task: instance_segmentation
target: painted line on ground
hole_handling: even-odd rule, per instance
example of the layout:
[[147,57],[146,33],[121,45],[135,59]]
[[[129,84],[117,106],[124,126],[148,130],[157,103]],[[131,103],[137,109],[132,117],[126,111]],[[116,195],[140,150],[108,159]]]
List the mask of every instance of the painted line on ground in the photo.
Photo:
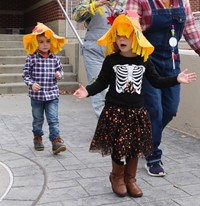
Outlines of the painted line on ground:
[[0,203],[7,194],[10,190],[12,186],[13,182],[13,175],[11,171],[8,166],[1,162],[0,161],[0,165],[4,167],[7,171],[9,175],[9,181],[10,179],[9,184],[6,190],[2,196],[0,198]]

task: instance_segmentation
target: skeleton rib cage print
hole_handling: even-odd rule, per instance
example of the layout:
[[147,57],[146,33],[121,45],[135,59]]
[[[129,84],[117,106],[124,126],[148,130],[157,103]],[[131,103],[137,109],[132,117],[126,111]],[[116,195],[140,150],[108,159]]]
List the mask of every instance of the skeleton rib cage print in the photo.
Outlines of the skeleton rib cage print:
[[137,65],[131,64],[133,65],[124,64],[126,65],[115,65],[113,68],[116,74],[116,91],[119,93],[124,93],[126,92],[131,93],[135,92],[139,94],[141,93],[142,82],[143,74],[145,71],[145,67],[141,65]]

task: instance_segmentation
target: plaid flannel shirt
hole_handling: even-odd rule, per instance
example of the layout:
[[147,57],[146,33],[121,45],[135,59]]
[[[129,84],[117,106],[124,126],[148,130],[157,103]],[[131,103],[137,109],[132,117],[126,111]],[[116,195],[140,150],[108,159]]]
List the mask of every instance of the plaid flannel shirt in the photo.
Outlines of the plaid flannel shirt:
[[[62,65],[59,58],[53,54],[51,52],[47,58],[45,58],[38,52],[35,53],[27,56],[23,71],[23,76],[24,81],[29,87],[29,97],[36,100],[45,101],[54,100],[52,99],[58,98],[59,94],[59,88],[58,90],[57,80],[55,76],[55,74],[58,70],[61,74],[63,79],[64,72],[63,74]],[[32,85],[34,83],[38,83],[41,87],[42,88],[38,91],[33,91],[32,89]]]
[[[194,51],[199,55],[200,55],[200,33],[197,28],[196,26],[189,1],[190,0],[183,0],[185,10],[186,14],[186,21],[183,33],[183,35],[185,39],[189,44]],[[128,0],[126,9],[129,10],[136,10],[140,16],[141,18],[141,25],[143,29],[144,30],[145,30],[150,26],[152,17],[152,13],[148,0]],[[162,0],[154,0],[155,4],[156,5],[158,9],[163,8],[165,8],[163,2],[162,4]],[[179,6],[179,0],[173,0],[173,5],[171,5],[175,8],[178,8]]]

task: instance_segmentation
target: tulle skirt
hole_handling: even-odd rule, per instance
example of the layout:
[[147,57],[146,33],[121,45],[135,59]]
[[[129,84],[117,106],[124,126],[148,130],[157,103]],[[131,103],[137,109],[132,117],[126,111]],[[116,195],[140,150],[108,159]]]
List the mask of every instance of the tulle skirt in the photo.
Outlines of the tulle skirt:
[[120,108],[116,106],[106,105],[103,110],[99,118],[95,133],[90,146],[90,152],[98,152],[102,154],[102,156],[109,155],[111,154],[115,159],[120,160],[126,158],[134,158],[138,156],[142,155],[146,157],[152,154],[153,148],[152,143],[151,124],[149,116],[145,108]]

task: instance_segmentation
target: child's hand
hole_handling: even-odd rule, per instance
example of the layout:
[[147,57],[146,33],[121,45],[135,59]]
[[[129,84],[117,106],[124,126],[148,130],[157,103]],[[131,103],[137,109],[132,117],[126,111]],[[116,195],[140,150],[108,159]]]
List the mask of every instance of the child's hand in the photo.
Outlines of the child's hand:
[[187,69],[186,69],[180,73],[179,74],[177,78],[177,80],[179,83],[183,83],[188,84],[196,80],[197,76],[196,73],[192,72],[194,73],[187,73]]
[[41,89],[41,86],[39,84],[35,83],[32,84],[32,89],[33,91],[37,91]]
[[60,72],[58,70],[55,74],[56,79],[59,80],[63,77],[62,76]]
[[79,85],[79,89],[76,90],[73,95],[77,97],[79,99],[80,99],[84,98],[88,96],[88,93],[85,87],[80,84]]

